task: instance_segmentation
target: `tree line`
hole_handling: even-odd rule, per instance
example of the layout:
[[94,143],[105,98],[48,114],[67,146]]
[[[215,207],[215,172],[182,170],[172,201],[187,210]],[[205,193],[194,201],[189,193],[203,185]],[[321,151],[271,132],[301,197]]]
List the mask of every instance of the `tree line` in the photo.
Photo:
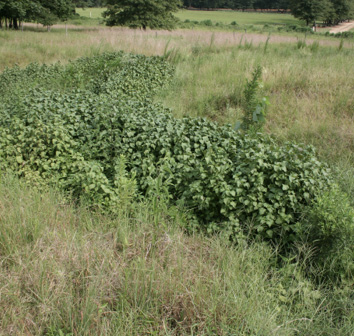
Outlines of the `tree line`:
[[289,9],[289,5],[290,1],[288,0],[183,0],[183,5],[188,8],[189,7],[210,9],[219,8],[225,8],[242,10],[249,9],[282,9],[284,10]]
[[293,15],[298,18],[305,21],[307,25],[312,22],[321,21],[328,25],[335,25],[343,21],[353,18],[354,10],[354,0],[291,0],[290,5],[291,10]]
[[128,22],[131,27],[141,27],[140,22],[141,17],[148,22],[150,16],[154,16],[154,21],[153,25],[144,23],[143,27],[148,26],[158,28],[164,27],[164,22],[169,22],[168,26],[172,27],[172,12],[183,6],[187,9],[191,7],[208,9],[223,8],[239,10],[252,9],[271,9],[286,10],[290,9],[293,15],[309,24],[319,20],[331,25],[335,24],[353,17],[354,9],[354,0],[143,0],[49,0],[0,0],[0,28],[5,27],[18,29],[21,23],[25,21],[37,22],[49,27],[58,21],[66,21],[69,17],[75,13],[75,7],[96,7],[109,6],[105,14],[107,25],[125,24]]
[[40,23],[46,26],[50,26],[59,21],[65,21],[72,15],[75,13],[75,3],[71,0],[14,0],[0,0],[0,28],[4,27],[8,28],[18,29],[21,23],[25,21],[36,22]]
[[209,9],[222,8],[227,8],[239,10],[252,9],[275,9],[282,11],[290,9],[292,14],[296,17],[304,21],[308,24],[318,20],[322,21],[329,25],[335,24],[353,17],[354,7],[354,0],[183,0],[183,5],[188,8],[189,7]]
[[79,8],[92,7],[103,7],[106,5],[106,1],[104,0],[74,0],[75,5]]

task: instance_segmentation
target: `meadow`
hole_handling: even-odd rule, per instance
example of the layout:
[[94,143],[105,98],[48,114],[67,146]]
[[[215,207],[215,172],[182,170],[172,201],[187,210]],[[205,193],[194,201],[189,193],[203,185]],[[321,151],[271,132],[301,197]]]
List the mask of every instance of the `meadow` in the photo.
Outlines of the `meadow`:
[[94,18],[102,18],[102,13],[103,13],[105,9],[103,8],[77,8],[76,11],[76,13],[83,17]]
[[[256,25],[262,26],[268,24],[276,25],[293,24],[300,24],[300,21],[289,14],[267,13],[251,13],[236,11],[210,11],[188,10],[181,10],[174,15],[182,21],[188,20],[193,21],[201,21],[210,20],[215,23],[218,22],[228,24],[235,22],[239,24]],[[101,18],[104,10],[103,8],[88,8],[82,9],[80,8],[75,11],[81,16],[92,18]]]
[[269,24],[276,25],[294,24],[292,25],[300,24],[299,20],[288,14],[269,13],[265,13],[257,12],[244,13],[237,11],[197,11],[183,10],[175,14],[177,18],[178,18],[182,21],[188,20],[193,21],[199,21],[210,20],[214,22],[220,22],[226,24],[230,24],[235,21],[238,24],[256,25],[261,26]]
[[[26,145],[16,145],[8,157],[15,157],[13,165],[20,167],[22,179],[2,173],[0,181],[0,335],[189,335],[351,335],[354,325],[352,294],[352,251],[343,238],[353,224],[354,177],[354,103],[353,42],[296,33],[285,35],[195,30],[157,31],[142,31],[123,28],[79,27],[72,25],[67,36],[63,27],[54,27],[50,33],[40,31],[34,26],[26,26],[24,32],[0,31],[0,70],[15,66],[11,85],[2,87],[2,111],[12,108],[25,112],[27,125],[31,125],[36,110],[45,105],[48,120],[57,120],[55,126],[65,142],[61,121],[53,117],[52,106],[65,106],[66,102],[79,99],[83,114],[95,98],[75,91],[71,93],[71,87],[98,92],[97,101],[100,113],[108,113],[105,79],[117,90],[113,95],[130,92],[130,71],[126,71],[126,84],[115,67],[121,62],[101,62],[101,54],[122,51],[149,56],[161,55],[173,71],[173,75],[156,75],[147,76],[147,83],[165,83],[162,88],[153,87],[155,95],[146,99],[158,111],[168,108],[178,130],[185,117],[202,117],[221,127],[242,120],[246,104],[244,91],[257,66],[262,66],[262,84],[255,93],[257,99],[267,96],[270,103],[266,111],[263,132],[272,136],[276,148],[290,141],[300,145],[315,145],[317,159],[330,167],[340,188],[320,198],[314,207],[303,211],[298,218],[303,225],[324,225],[330,237],[337,234],[340,251],[333,249],[333,256],[320,265],[312,261],[316,250],[306,239],[292,247],[294,254],[284,254],[281,247],[245,236],[231,243],[225,232],[211,234],[191,230],[191,210],[172,203],[165,187],[156,178],[151,192],[142,198],[132,198],[133,179],[131,175],[122,176],[119,202],[113,213],[102,209],[105,198],[93,204],[89,196],[79,201],[77,197],[85,188],[86,177],[69,180],[76,189],[43,185],[39,176],[30,174],[18,155],[26,150]],[[292,19],[286,15],[253,13],[254,17],[243,24],[272,23],[273,18]],[[24,76],[34,76],[27,86],[21,82],[22,69],[34,62],[51,65],[60,62],[53,70],[31,65]],[[93,125],[83,126],[76,115],[69,115],[81,138]],[[227,24],[230,15],[241,15],[231,19],[241,23],[249,13],[220,13]],[[38,163],[33,149],[31,164],[40,166],[41,173],[49,181],[46,164]],[[138,119],[150,125],[149,112],[143,104]],[[101,198],[102,190],[90,184],[86,187]],[[16,102],[15,96],[28,98],[28,106]],[[79,150],[89,156],[95,153],[95,147]],[[42,148],[37,157],[47,157],[49,150]],[[107,124],[96,115],[100,130]],[[21,139],[22,126],[18,126],[15,136]],[[76,63],[71,61],[83,56],[89,59]],[[28,139],[37,136],[35,130],[28,133]],[[26,92],[30,87],[35,90],[29,98]],[[94,61],[92,70],[83,65]],[[51,142],[50,131],[43,141]],[[58,171],[65,172],[65,160]],[[139,175],[138,185],[147,176]],[[136,123],[133,114],[128,125]],[[151,86],[142,83],[138,90]],[[333,279],[333,273],[340,274],[339,279]],[[338,271],[340,261],[346,266]],[[125,109],[130,111],[129,98]],[[100,13],[92,11],[92,18]],[[113,73],[115,81],[108,80]]]

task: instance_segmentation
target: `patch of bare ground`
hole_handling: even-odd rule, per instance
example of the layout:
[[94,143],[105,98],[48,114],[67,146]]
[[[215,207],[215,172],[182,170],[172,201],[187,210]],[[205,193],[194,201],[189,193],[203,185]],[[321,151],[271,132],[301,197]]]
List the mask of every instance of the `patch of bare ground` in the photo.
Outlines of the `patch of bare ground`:
[[348,21],[350,22],[345,22],[341,23],[338,25],[334,27],[329,32],[334,34],[349,31],[352,29],[354,29],[354,21]]

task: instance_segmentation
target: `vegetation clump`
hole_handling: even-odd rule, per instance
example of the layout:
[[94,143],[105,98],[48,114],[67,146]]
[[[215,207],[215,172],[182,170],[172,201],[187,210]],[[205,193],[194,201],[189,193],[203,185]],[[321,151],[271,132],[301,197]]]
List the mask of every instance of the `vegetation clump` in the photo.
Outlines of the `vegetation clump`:
[[[3,88],[0,129],[0,158],[3,169],[10,169],[31,180],[48,181],[70,192],[77,198],[85,197],[94,205],[114,209],[119,203],[120,180],[129,181],[137,188],[131,191],[133,195],[146,195],[160,178],[171,200],[190,209],[193,219],[190,225],[210,232],[221,231],[227,232],[232,239],[243,233],[279,242],[283,240],[293,242],[298,240],[296,228],[303,207],[311,204],[319,193],[330,188],[332,181],[328,168],[317,159],[312,148],[288,143],[278,146],[269,136],[251,137],[234,131],[231,126],[220,126],[214,122],[198,118],[176,119],[166,110],[152,101],[153,92],[171,78],[173,69],[160,58],[113,53],[91,58],[81,59],[66,66],[56,65],[50,67],[31,65],[23,70],[16,68],[5,71],[1,76],[0,81],[12,84]],[[30,91],[23,83],[33,83]]]
[[67,21],[75,12],[75,6],[72,0],[48,1],[42,0],[18,0],[14,1],[8,0],[0,0],[0,30],[3,26],[3,22],[6,29],[8,28],[19,29],[19,26],[25,22],[37,22],[49,27],[58,21]]
[[133,28],[141,28],[145,30],[149,27],[153,29],[168,29],[170,30],[175,27],[177,20],[172,13],[177,12],[181,4],[179,0],[150,0],[142,2],[138,0],[107,0],[108,9],[102,14],[106,19],[107,26],[127,26]]
[[[231,125],[222,126],[202,118],[174,118],[169,111],[154,101],[154,94],[173,77],[173,67],[161,58],[131,55],[119,52],[79,59],[66,65],[57,64],[50,66],[32,64],[23,70],[17,67],[4,71],[0,76],[0,296],[0,317],[4,333],[50,335],[67,334],[92,335],[166,334],[236,335],[352,334],[353,326],[352,312],[354,215],[350,200],[335,184],[328,168],[318,160],[312,147],[288,143],[279,144],[268,136],[252,131],[252,124],[238,133]],[[242,103],[246,113],[252,117],[260,103],[257,92],[261,72],[258,68],[246,86]],[[199,234],[185,235],[184,228],[221,234],[210,237]],[[5,171],[17,174],[22,180],[8,178]],[[60,189],[65,195],[48,188],[48,184]]]

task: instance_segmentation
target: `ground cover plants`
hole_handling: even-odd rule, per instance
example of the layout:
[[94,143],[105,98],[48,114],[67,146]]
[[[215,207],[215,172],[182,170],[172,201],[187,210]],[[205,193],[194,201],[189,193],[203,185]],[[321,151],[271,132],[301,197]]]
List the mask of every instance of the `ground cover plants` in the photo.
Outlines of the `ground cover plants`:
[[[349,43],[312,41],[302,35],[283,42],[275,36],[259,38],[252,34],[193,32],[130,31],[126,29],[63,31],[53,29],[50,34],[33,32],[1,32],[1,68],[18,60],[22,67],[7,69],[1,76],[1,169],[13,173],[1,174],[0,193],[0,334],[67,335],[112,335],[116,334],[197,335],[351,335],[353,329],[352,302],[353,257],[352,246],[353,200],[352,113],[352,51]],[[256,108],[264,95],[270,97],[262,132],[273,136],[236,133],[233,127],[252,103]],[[112,52],[119,48],[149,55],[165,55],[164,59]],[[54,65],[27,64],[36,59],[42,62],[62,61]],[[83,54],[91,55],[73,62],[68,61]],[[253,76],[260,64],[263,76]],[[247,94],[247,81],[255,90]],[[263,80],[263,88],[251,83]],[[315,144],[316,151],[302,143]]]
[[[60,65],[46,66],[30,65],[23,70],[16,68],[4,71],[0,79],[1,83],[12,83],[2,87],[0,160],[3,167],[10,169],[31,180],[37,178],[51,181],[79,198],[84,194],[97,206],[108,206],[113,210],[119,200],[119,184],[122,165],[128,177],[136,181],[138,192],[144,194],[154,186],[156,179],[160,178],[171,198],[177,202],[183,202],[195,218],[198,226],[204,226],[208,229],[218,231],[224,224],[232,236],[239,231],[248,234],[245,224],[251,218],[256,234],[276,240],[298,241],[294,227],[302,207],[314,200],[318,193],[330,190],[331,178],[328,169],[317,160],[311,149],[290,144],[278,145],[267,137],[251,137],[235,132],[230,126],[221,126],[203,119],[177,119],[157,105],[151,102],[152,94],[171,77],[172,68],[161,59],[112,53],[76,61],[64,67]],[[28,89],[27,82],[32,82],[33,90]]]

